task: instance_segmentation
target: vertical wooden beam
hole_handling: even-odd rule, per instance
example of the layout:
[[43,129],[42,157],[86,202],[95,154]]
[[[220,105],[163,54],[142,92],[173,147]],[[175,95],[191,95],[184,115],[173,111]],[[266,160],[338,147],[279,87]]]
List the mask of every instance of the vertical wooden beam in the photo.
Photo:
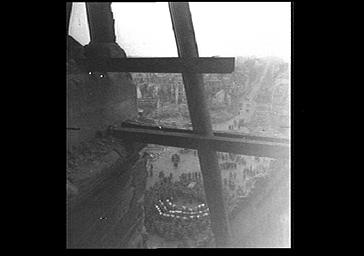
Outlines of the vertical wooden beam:
[[66,36],[68,35],[69,27],[70,18],[72,10],[72,4],[74,3],[70,2],[66,2]]
[[111,2],[86,2],[86,7],[87,15],[89,26],[91,42],[94,43],[111,43],[115,42],[114,20],[111,8]]
[[[206,198],[210,211],[211,223],[211,227],[214,234],[217,247],[228,247],[230,243],[230,229],[225,204],[223,197],[223,190],[221,174],[218,163],[218,159],[215,151],[209,147],[209,143],[202,143],[199,148],[198,152],[201,170],[203,177]],[[213,131],[207,105],[206,95],[204,91],[203,79],[201,74],[185,72],[182,75],[191,119],[194,132],[201,135],[213,135]],[[169,2],[169,8],[174,32],[178,50],[179,58],[189,58],[198,57],[198,52],[189,5],[187,2]]]

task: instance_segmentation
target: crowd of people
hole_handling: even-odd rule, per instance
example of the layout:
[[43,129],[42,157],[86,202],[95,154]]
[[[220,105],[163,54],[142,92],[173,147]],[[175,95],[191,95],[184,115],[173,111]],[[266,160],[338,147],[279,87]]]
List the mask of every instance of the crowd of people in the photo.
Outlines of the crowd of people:
[[244,127],[245,123],[244,119],[240,119],[238,120],[234,119],[232,124],[230,125],[228,125],[228,130],[236,130],[236,129],[238,130],[243,127]]
[[[171,162],[174,167],[174,168],[178,168],[179,165],[181,161],[181,158],[179,154],[177,153],[173,153],[171,157]],[[150,161],[148,166],[147,164],[147,169],[148,175],[149,177],[153,177],[154,171],[154,167],[152,163]],[[193,173],[193,176],[195,176],[197,180],[197,173]]]
[[[160,178],[151,188],[147,196],[150,203],[146,212],[146,221],[149,232],[154,232],[160,236],[175,241],[197,241],[196,237],[211,230],[209,210],[206,204],[201,172],[187,172],[180,174],[174,181],[172,171],[167,177],[163,171],[158,170],[157,176]],[[251,159],[260,164],[256,167],[248,166],[246,156],[222,152],[218,152],[217,155],[222,168],[228,176],[223,181],[224,197],[226,202],[229,218],[233,216],[247,199],[254,186],[256,180],[260,172],[265,171],[264,162],[261,158]],[[179,165],[181,160],[181,155],[190,152],[185,149],[184,153],[180,151],[175,153],[170,156],[171,165],[170,168],[173,169],[174,164]],[[153,177],[153,173],[157,170],[153,165],[151,160],[149,167],[149,176]],[[207,241],[212,240],[206,235],[202,235],[203,239]],[[240,164],[242,169],[241,172],[237,171]]]
[[[260,173],[265,172],[265,168],[261,166],[258,168],[254,168],[251,166],[247,167],[245,156],[235,154],[231,153],[219,152],[217,154],[220,163],[220,168],[223,170],[230,170],[229,177],[223,179],[223,185],[228,191],[229,195],[227,199],[229,201],[245,197],[254,186],[254,177]],[[201,172],[188,172],[180,174],[178,181],[180,183],[184,186],[191,186],[193,187],[196,182],[202,184],[202,176]],[[163,183],[167,182],[169,183],[173,183],[173,172],[166,178],[163,171],[159,171],[159,180]],[[174,153],[171,157],[171,162],[176,168],[182,159],[178,153]],[[163,213],[163,206],[159,204],[158,209],[163,217],[173,217],[173,212],[165,211]],[[149,166],[149,176],[153,177],[154,168],[152,163]],[[244,168],[239,179],[237,173],[238,166],[242,166]],[[200,193],[195,193],[195,195],[185,195],[189,198],[189,202],[193,201],[193,197]],[[254,162],[259,162],[262,160],[258,157],[254,157]],[[189,151],[185,150],[179,153],[186,153]]]
[[158,182],[151,188],[146,198],[147,205],[146,206],[146,222],[149,232],[155,232],[160,236],[170,240],[189,240],[197,242],[196,238],[199,234],[210,233],[205,230],[210,229],[209,209],[203,199],[204,197],[203,187],[199,179],[200,173],[194,172],[189,173],[184,173],[179,176],[179,180],[174,182],[168,177],[161,176]]
[[220,169],[225,170],[235,170],[237,169],[239,165],[246,165],[246,161],[243,156],[230,153],[223,153],[219,152],[218,154],[219,164]]
[[209,214],[209,210],[206,204],[203,203],[198,205],[197,206],[192,208],[184,206],[179,207],[168,199],[166,199],[164,203],[162,200],[158,200],[158,201],[155,205],[155,207],[160,215],[164,217],[181,219],[188,220],[198,219],[200,218],[207,217]]

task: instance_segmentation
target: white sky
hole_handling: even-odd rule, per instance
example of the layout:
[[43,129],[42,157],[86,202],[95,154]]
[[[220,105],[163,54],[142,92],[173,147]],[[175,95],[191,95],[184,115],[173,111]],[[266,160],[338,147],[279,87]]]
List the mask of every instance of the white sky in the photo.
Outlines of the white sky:
[[87,16],[85,7],[85,3],[73,2],[72,8],[69,25],[69,34],[77,40],[80,44],[85,45],[89,43],[90,39],[89,33],[89,29],[87,23]]
[[[218,55],[222,57],[249,56],[277,56],[289,61],[291,53],[291,9],[289,2],[191,2],[190,7],[200,56],[205,57]],[[114,16],[117,42],[126,52],[129,57],[178,57],[167,2],[151,3],[124,3],[111,3]],[[86,14],[81,3],[74,3],[74,11],[71,16],[70,27],[70,33],[83,45],[89,42],[88,28],[86,22]]]

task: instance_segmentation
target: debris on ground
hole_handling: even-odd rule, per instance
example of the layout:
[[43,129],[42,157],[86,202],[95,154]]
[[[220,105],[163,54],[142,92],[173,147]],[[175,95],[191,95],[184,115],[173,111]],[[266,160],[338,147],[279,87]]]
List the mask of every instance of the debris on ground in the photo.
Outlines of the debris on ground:
[[103,168],[99,168],[105,165],[105,162],[109,162],[115,160],[116,156],[126,160],[126,152],[125,148],[121,142],[111,137],[102,137],[98,136],[86,142],[81,142],[80,145],[72,147],[72,151],[67,151],[67,182],[74,182],[77,180],[84,179],[96,174],[98,170]]

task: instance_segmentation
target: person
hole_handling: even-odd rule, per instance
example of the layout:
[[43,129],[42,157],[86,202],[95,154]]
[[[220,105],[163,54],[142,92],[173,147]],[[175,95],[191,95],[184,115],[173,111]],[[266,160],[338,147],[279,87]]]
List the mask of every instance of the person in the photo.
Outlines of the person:
[[244,119],[240,119],[238,125],[239,130],[241,127],[244,127]]
[[232,161],[235,161],[236,155],[234,153],[230,153],[230,157]]
[[173,154],[171,157],[171,161],[174,165],[175,168],[177,164],[176,163],[176,154]]
[[180,156],[177,154],[173,154],[171,159],[173,163],[175,168],[177,168],[180,161]]
[[175,159],[175,155],[174,153],[171,157],[171,162],[173,163]]

